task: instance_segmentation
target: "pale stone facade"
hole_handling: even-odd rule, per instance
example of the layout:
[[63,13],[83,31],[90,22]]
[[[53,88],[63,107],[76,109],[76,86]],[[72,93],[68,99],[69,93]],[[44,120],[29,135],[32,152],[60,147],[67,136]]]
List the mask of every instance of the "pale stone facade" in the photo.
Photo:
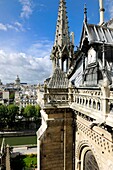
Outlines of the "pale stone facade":
[[73,164],[73,160],[72,158],[73,152],[71,151],[73,148],[73,137],[72,139],[73,133],[73,126],[72,128],[73,120],[73,114],[74,114],[70,108],[68,102],[68,88],[69,82],[67,78],[65,73],[61,71],[59,67],[57,68],[56,68],[52,77],[48,85],[49,86],[45,86],[44,101],[44,107],[42,111],[42,124],[40,128],[37,133],[38,141],[38,163],[39,161],[38,167],[39,169],[48,170],[55,170],[68,169],[72,169]]
[[[70,148],[72,148],[72,140],[68,140],[72,138],[72,118],[72,114],[69,109],[57,109],[56,114],[54,108],[50,110],[46,110],[46,112],[49,116],[48,120],[47,121],[47,128],[45,133],[42,139],[41,138],[40,149],[40,158],[41,160],[40,165],[40,169],[47,170],[53,169],[56,170],[60,170],[64,168],[65,166],[65,169],[72,169],[72,152],[70,152]],[[52,112],[54,113],[51,113]]]

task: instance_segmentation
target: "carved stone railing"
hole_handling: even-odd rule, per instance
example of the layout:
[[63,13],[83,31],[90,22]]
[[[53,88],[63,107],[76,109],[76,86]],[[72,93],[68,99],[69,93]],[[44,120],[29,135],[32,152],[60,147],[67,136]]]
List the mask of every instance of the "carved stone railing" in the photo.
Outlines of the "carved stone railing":
[[99,88],[97,89],[84,89],[80,88],[82,89],[78,88],[80,89],[74,89],[73,94],[73,102],[71,104],[71,108],[72,108],[77,111],[79,112],[83,112],[84,114],[93,118],[94,119],[99,119],[102,115],[101,116],[102,108],[102,99],[101,101],[102,94],[100,89]]
[[101,87],[103,88],[94,88],[90,89],[90,88],[85,89],[87,88],[82,89],[84,88],[73,89],[73,102],[70,103],[70,107],[76,111],[77,111],[96,120],[96,121],[101,123],[102,122],[106,122],[106,124],[113,127],[113,91],[112,89]]
[[45,93],[44,96],[44,106],[51,105],[56,105],[54,104],[60,105],[58,104],[63,105],[67,103],[68,105],[68,95],[63,93],[59,94],[54,94],[56,93],[51,94],[49,93]]
[[113,127],[113,89],[111,89],[110,92],[110,94],[108,98],[108,104],[109,110],[109,114],[107,115],[106,122],[109,126]]
[[[106,122],[106,124],[113,127],[113,89],[111,89],[107,86],[104,86],[92,88],[87,87],[75,88],[70,82],[68,89],[60,89],[60,91],[54,90],[56,89],[48,89],[46,85],[44,87],[42,98],[40,98],[41,107],[44,108],[42,107],[59,106],[63,106],[65,107],[67,105],[71,107],[74,110],[85,115],[90,117],[99,122]],[[42,94],[42,91],[41,92]]]
[[76,89],[74,95],[73,99],[74,103],[76,103],[78,105],[82,105],[84,108],[84,106],[88,108],[94,109],[100,111],[102,110],[101,95],[102,97],[101,92],[100,90],[93,90],[95,91],[89,90],[79,90],[79,88],[77,92]]
[[109,109],[110,113],[112,113],[113,115],[113,91],[110,91],[109,104]]

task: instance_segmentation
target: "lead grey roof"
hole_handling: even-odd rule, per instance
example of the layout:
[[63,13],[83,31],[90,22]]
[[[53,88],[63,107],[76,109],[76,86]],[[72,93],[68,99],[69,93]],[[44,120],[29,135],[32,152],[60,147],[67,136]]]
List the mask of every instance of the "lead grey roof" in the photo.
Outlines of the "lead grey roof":
[[49,88],[60,88],[65,89],[63,88],[68,88],[69,81],[65,72],[64,72],[58,67],[56,67],[52,76],[49,82],[48,87]]
[[105,25],[110,28],[113,28],[113,18],[111,18],[107,23],[106,21]]
[[81,46],[83,41],[84,35],[84,33],[86,37],[86,33],[88,38],[89,43],[95,42],[96,43],[102,43],[104,40],[105,44],[113,45],[113,30],[112,28],[108,28],[108,27],[104,25],[105,26],[102,26],[90,24],[85,23],[83,27],[83,30],[80,44]]

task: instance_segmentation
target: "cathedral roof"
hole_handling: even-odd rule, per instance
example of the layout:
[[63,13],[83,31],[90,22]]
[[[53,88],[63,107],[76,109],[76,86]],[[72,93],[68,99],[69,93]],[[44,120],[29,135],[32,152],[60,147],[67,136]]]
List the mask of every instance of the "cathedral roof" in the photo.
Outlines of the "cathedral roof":
[[55,88],[58,89],[56,88],[64,89],[68,88],[69,81],[65,72],[64,72],[58,67],[56,67],[52,76],[49,82],[48,87],[49,88]]
[[110,28],[113,28],[113,18],[111,18],[107,23],[106,21],[105,25]]
[[108,27],[104,25],[102,26],[91,24],[89,24],[85,23],[83,27],[83,29],[81,39],[80,46],[82,46],[83,42],[85,37],[87,37],[90,44],[93,43],[103,43],[104,40],[104,43],[109,45],[113,45],[113,29]]

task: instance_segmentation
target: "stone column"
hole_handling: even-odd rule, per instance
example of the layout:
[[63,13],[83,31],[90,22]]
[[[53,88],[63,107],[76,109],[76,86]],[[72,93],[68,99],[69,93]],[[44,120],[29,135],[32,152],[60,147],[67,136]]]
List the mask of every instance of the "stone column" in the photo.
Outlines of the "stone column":
[[44,96],[43,101],[44,99],[44,104],[47,104],[47,85],[45,81],[44,83]]
[[8,144],[6,147],[6,170],[11,170],[10,163],[10,148]]
[[69,103],[72,103],[73,101],[73,95],[72,91],[73,89],[72,84],[73,83],[69,82],[69,88],[68,86],[69,91],[68,96]]
[[106,117],[109,112],[109,107],[108,103],[110,94],[110,90],[108,86],[104,87],[106,86],[102,86],[101,89],[102,93],[102,97],[101,100],[102,98],[102,103],[100,104],[102,104],[101,108],[102,112],[102,115],[105,119]]
[[[37,139],[37,169],[40,170],[40,141],[41,140]],[[37,136],[37,138],[38,138],[38,137]]]
[[67,122],[66,117],[66,111],[65,109],[64,118],[64,170],[66,170],[66,151],[67,153],[66,148],[66,136],[67,138],[66,130],[67,132],[66,125],[66,120]]
[[100,10],[100,24],[101,26],[104,22],[104,12],[105,10],[103,4],[103,0],[99,0]]

